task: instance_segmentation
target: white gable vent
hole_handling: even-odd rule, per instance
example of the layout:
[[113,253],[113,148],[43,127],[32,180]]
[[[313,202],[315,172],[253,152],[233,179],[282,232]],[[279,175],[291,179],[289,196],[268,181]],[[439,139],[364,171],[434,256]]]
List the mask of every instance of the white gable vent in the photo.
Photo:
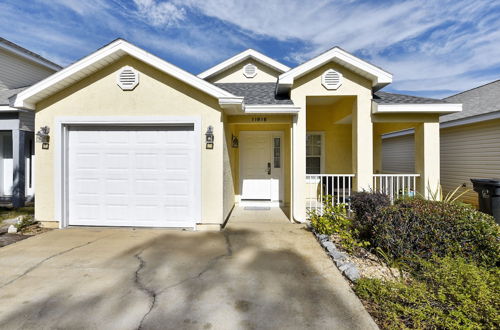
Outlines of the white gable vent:
[[334,90],[338,88],[341,84],[342,82],[342,74],[332,69],[328,69],[322,76],[322,84],[326,89],[330,90]]
[[256,76],[257,72],[257,68],[255,65],[251,64],[248,64],[244,66],[243,70],[244,76],[248,78],[252,78]]
[[132,90],[138,85],[139,81],[139,75],[137,71],[133,68],[129,66],[125,66],[118,72],[117,81],[118,86],[123,90]]

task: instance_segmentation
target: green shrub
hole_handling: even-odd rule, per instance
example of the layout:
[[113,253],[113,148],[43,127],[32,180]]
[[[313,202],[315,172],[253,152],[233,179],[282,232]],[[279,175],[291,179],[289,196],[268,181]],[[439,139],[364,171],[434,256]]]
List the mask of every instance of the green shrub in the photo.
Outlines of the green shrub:
[[368,239],[373,234],[372,230],[374,225],[377,220],[375,216],[378,210],[390,205],[390,198],[385,194],[380,193],[358,192],[352,194],[350,201],[352,210],[354,211],[353,225],[358,231],[361,239]]
[[348,251],[352,251],[358,247],[364,247],[368,245],[368,242],[360,241],[357,238],[358,234],[357,230],[353,228],[351,220],[347,215],[346,204],[341,204],[333,205],[331,197],[327,197],[324,204],[324,208],[322,214],[315,211],[310,212],[310,217],[311,225],[316,232],[320,234],[324,234],[328,235],[337,234],[340,240],[340,243],[343,248]]
[[416,256],[428,259],[432,256],[437,255],[442,257],[446,255],[462,256],[470,260],[489,266],[495,265],[499,262],[500,250],[500,229],[491,216],[485,214],[468,207],[453,203],[449,204],[418,199],[407,199],[399,201],[394,205],[378,210],[372,221],[373,225],[372,233],[368,238],[372,246],[380,248],[394,259]]
[[387,329],[404,329],[408,328],[425,329],[495,329],[500,327],[500,319],[498,311],[500,307],[500,273],[497,268],[490,270],[480,267],[461,258],[442,258],[434,257],[427,261],[420,259],[418,270],[413,273],[413,279],[407,283],[403,281],[387,281],[362,278],[355,283],[355,290],[360,298],[364,300],[371,314],[377,319],[380,326]]

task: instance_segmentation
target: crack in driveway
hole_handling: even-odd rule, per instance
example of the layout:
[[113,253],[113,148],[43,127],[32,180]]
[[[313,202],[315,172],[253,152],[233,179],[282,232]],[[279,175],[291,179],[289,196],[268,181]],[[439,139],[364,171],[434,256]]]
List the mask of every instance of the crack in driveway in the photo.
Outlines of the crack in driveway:
[[143,316],[137,328],[138,330],[143,329],[143,325],[146,319],[155,307],[158,296],[168,290],[175,287],[180,285],[188,281],[199,278],[217,264],[219,260],[225,257],[230,257],[233,253],[231,243],[229,237],[229,233],[225,231],[221,234],[223,234],[225,242],[226,249],[226,253],[211,258],[206,267],[203,268],[197,275],[186,278],[165,288],[158,292],[153,289],[149,288],[142,282],[140,274],[144,269],[146,265],[146,261],[141,256],[145,249],[142,250],[133,256],[139,261],[138,269],[136,269],[134,278],[134,282],[136,286],[139,290],[143,292],[149,297],[150,301],[149,307],[147,311]]
[[77,246],[62,251],[45,258],[29,268],[21,274],[13,279],[5,283],[0,286],[0,289],[5,287],[15,282],[33,271],[46,262],[54,258],[70,252],[77,249],[87,246],[95,242],[105,238],[108,237],[108,236],[93,240]]
[[178,282],[166,287],[159,292],[159,294],[163,293],[186,282],[199,278],[205,273],[211,269],[223,258],[227,257],[231,257],[233,253],[231,243],[229,237],[229,233],[225,231],[222,232],[225,240],[226,253],[216,256],[210,259],[206,266],[196,275],[186,278]]
[[142,282],[140,276],[140,272],[145,268],[146,264],[145,260],[140,255],[145,251],[141,249],[141,251],[133,256],[139,261],[139,265],[135,272],[134,281],[135,284],[138,289],[146,294],[150,299],[150,303],[148,311],[144,314],[137,328],[139,330],[143,328],[143,324],[148,315],[149,315],[155,306],[156,302],[156,299],[158,295],[154,290],[149,288]]

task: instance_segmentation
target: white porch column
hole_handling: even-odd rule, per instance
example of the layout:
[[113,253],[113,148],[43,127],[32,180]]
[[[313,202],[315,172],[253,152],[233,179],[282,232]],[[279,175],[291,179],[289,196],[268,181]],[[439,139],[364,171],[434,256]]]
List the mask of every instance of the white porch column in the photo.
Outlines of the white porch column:
[[416,171],[420,176],[418,187],[418,191],[427,198],[429,198],[430,192],[435,193],[439,188],[440,180],[440,139],[439,122],[426,122],[418,124],[415,128],[415,167]]
[[372,186],[373,168],[373,126],[371,118],[371,96],[361,94],[356,97],[356,102],[354,102],[352,114],[352,159],[353,173],[356,175],[353,184],[353,190],[357,191],[370,190]]
[[306,189],[306,117],[305,107],[302,107],[301,111],[293,117],[292,135],[292,147],[293,151],[292,156],[292,205],[292,215],[293,219],[299,222],[304,222],[306,219],[306,195],[305,197]]
[[374,132],[373,141],[373,167],[374,173],[382,173],[382,135],[377,132]]

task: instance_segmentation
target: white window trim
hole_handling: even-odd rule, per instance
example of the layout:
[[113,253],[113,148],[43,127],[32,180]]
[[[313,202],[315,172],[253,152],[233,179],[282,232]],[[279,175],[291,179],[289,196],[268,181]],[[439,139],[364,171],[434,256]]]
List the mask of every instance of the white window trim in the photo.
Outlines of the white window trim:
[[[321,145],[320,164],[320,174],[324,174],[325,164],[325,132],[323,131],[307,131],[306,134],[306,140],[308,135],[320,135],[321,139]],[[317,183],[317,180],[307,180],[306,183]],[[315,175],[313,174],[307,174],[307,166],[306,168],[306,175]],[[307,149],[305,157],[307,158]],[[307,147],[307,139],[306,141],[306,149]]]
[[152,126],[189,124],[193,124],[195,133],[197,137],[197,143],[194,147],[200,151],[195,153],[194,163],[198,164],[194,169],[193,173],[195,182],[199,182],[198,189],[195,190],[194,197],[197,201],[196,209],[194,211],[195,216],[192,223],[194,231],[196,228],[196,224],[201,222],[202,218],[201,169],[201,153],[202,149],[201,120],[199,116],[127,116],[84,116],[82,117],[76,116],[74,117],[56,117],[54,131],[54,151],[55,163],[53,175],[55,210],[55,219],[59,224],[59,228],[64,228],[68,226],[68,177],[67,146],[69,134],[68,133],[68,126],[73,125],[87,125],[91,126],[108,125]]

